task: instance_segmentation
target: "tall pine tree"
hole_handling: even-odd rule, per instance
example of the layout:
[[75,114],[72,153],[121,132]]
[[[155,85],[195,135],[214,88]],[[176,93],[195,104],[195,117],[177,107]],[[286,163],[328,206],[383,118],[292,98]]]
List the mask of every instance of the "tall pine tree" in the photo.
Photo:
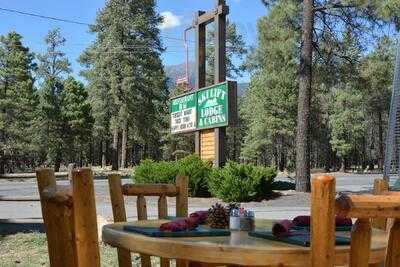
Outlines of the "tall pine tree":
[[[112,160],[113,169],[117,169],[120,161],[122,166],[126,166],[127,160],[127,148],[128,144],[140,143],[145,156],[155,157],[160,154],[158,150],[160,139],[160,129],[165,127],[163,117],[159,115],[167,113],[166,102],[168,95],[165,76],[160,56],[163,49],[159,35],[159,25],[162,21],[161,17],[155,12],[155,0],[139,0],[135,1],[117,0],[108,0],[106,5],[98,14],[95,25],[91,26],[91,32],[96,34],[96,42],[86,50],[80,61],[87,64],[88,70],[85,75],[89,82],[90,96],[99,106],[106,107],[102,110],[93,108],[93,115],[96,121],[95,125],[101,125],[112,132],[113,153]],[[104,109],[108,115],[108,121],[104,121]],[[121,150],[117,148],[121,138]]]
[[62,97],[64,86],[63,81],[66,74],[70,73],[70,64],[64,53],[59,49],[64,46],[66,41],[61,34],[60,29],[55,29],[50,31],[45,38],[45,42],[47,46],[46,52],[42,54],[38,55],[38,75],[40,78],[41,85],[39,94],[40,96],[36,126],[39,133],[39,141],[45,154],[49,163],[53,163],[57,172],[63,159],[63,152],[67,150],[65,143],[67,135],[65,129],[69,126],[62,114]]
[[32,124],[36,102],[32,73],[35,67],[33,60],[33,54],[22,43],[22,36],[15,32],[11,32],[6,35],[0,37],[0,174],[6,171],[13,172],[11,161],[20,166],[31,161],[34,157],[35,149],[30,141],[33,133]]
[[297,88],[298,84],[296,79],[299,33],[295,26],[298,21],[298,6],[294,1],[286,0],[274,5],[270,10],[268,16],[260,19],[258,23],[258,30],[259,36],[258,47],[250,57],[252,67],[252,76],[250,86],[243,101],[240,114],[247,128],[247,133],[241,155],[244,160],[250,160],[265,164],[272,162],[282,170],[294,164],[293,140],[295,135],[295,127]]

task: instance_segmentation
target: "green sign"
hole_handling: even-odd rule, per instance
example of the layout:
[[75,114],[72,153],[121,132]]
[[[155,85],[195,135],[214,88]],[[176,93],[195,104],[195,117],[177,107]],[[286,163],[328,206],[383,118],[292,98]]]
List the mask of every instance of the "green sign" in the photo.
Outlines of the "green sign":
[[[219,84],[201,89],[195,92],[173,98],[170,103],[171,117],[171,133],[179,133],[212,128],[223,127],[228,126],[233,117],[233,112],[228,112],[231,110],[235,111],[236,107],[236,102],[234,101],[228,102],[233,99],[236,95],[235,87],[236,83],[232,82],[225,82]],[[234,103],[230,107],[228,103]]]
[[223,83],[197,92],[197,128],[200,129],[214,128],[226,126],[228,125],[228,92],[227,83]]
[[184,96],[176,98],[171,101],[171,133],[178,133],[192,131],[196,129],[196,94],[192,94],[184,95]]

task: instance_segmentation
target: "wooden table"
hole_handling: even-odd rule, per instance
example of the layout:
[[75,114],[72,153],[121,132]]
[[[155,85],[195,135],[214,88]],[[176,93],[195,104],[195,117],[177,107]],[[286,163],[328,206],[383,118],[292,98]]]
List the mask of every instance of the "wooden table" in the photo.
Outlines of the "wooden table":
[[[132,223],[117,223],[104,226],[102,236],[104,242],[112,246],[126,249],[134,252],[174,259],[180,259],[199,262],[251,266],[310,266],[310,248],[248,236],[247,232],[232,231],[231,236],[219,237],[155,238],[129,232],[122,230],[124,224],[134,224]],[[373,229],[370,259],[371,266],[384,260],[386,245],[386,232],[378,229]],[[336,246],[335,265],[344,265],[348,264],[349,251],[349,246]],[[256,228],[261,229],[271,229],[273,221],[269,220],[256,220]],[[158,220],[150,220],[133,223],[137,225],[155,226],[163,222]],[[349,236],[350,232],[337,232],[336,235]]]

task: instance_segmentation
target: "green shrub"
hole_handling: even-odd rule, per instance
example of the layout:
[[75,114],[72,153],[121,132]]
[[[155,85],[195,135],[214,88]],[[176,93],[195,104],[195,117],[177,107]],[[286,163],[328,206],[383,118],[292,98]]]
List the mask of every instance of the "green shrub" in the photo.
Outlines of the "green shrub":
[[135,168],[133,176],[134,178],[134,182],[140,184],[151,183],[149,184],[156,183],[175,183],[175,178],[178,172],[178,170],[176,162],[169,162],[163,161],[159,162],[155,162],[152,160],[148,159],[146,160],[142,160],[139,165]]
[[275,170],[271,168],[257,166],[249,164],[241,164],[233,162],[229,162],[222,168],[213,170],[208,180],[209,189],[213,196],[215,196],[226,202],[244,202],[258,200],[262,198],[272,191],[272,183],[277,174]]
[[208,189],[207,179],[210,173],[212,168],[210,163],[202,161],[197,155],[191,155],[174,162],[165,162],[167,161],[155,162],[152,160],[142,160],[133,173],[133,179],[135,183],[175,183],[175,177],[178,175],[184,175],[189,177],[189,195],[196,197],[203,197],[210,196]]
[[181,159],[177,162],[178,168],[178,172],[180,175],[184,175],[189,177],[189,192],[191,196],[200,197],[206,197],[210,196],[208,188],[207,180],[211,172],[212,168],[211,163],[202,160],[196,155],[190,155]]

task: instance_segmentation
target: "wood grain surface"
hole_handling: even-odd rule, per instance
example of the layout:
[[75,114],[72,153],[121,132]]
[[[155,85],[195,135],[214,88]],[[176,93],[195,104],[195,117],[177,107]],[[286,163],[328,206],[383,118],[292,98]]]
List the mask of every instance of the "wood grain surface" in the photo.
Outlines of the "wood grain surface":
[[[257,238],[248,236],[247,232],[233,231],[231,236],[220,237],[170,238],[154,238],[124,231],[122,227],[126,224],[141,226],[158,226],[166,220],[151,220],[131,223],[119,223],[107,225],[103,227],[103,241],[111,246],[123,248],[132,251],[168,258],[172,258],[209,263],[255,266],[277,265],[280,266],[310,266],[310,248]],[[372,264],[384,261],[386,245],[387,235],[385,231],[373,228],[369,263]],[[347,265],[350,251],[350,246],[337,246],[335,249],[335,265]],[[274,221],[270,220],[256,220],[256,229],[271,229]],[[351,232],[336,232],[336,235],[349,237]]]

